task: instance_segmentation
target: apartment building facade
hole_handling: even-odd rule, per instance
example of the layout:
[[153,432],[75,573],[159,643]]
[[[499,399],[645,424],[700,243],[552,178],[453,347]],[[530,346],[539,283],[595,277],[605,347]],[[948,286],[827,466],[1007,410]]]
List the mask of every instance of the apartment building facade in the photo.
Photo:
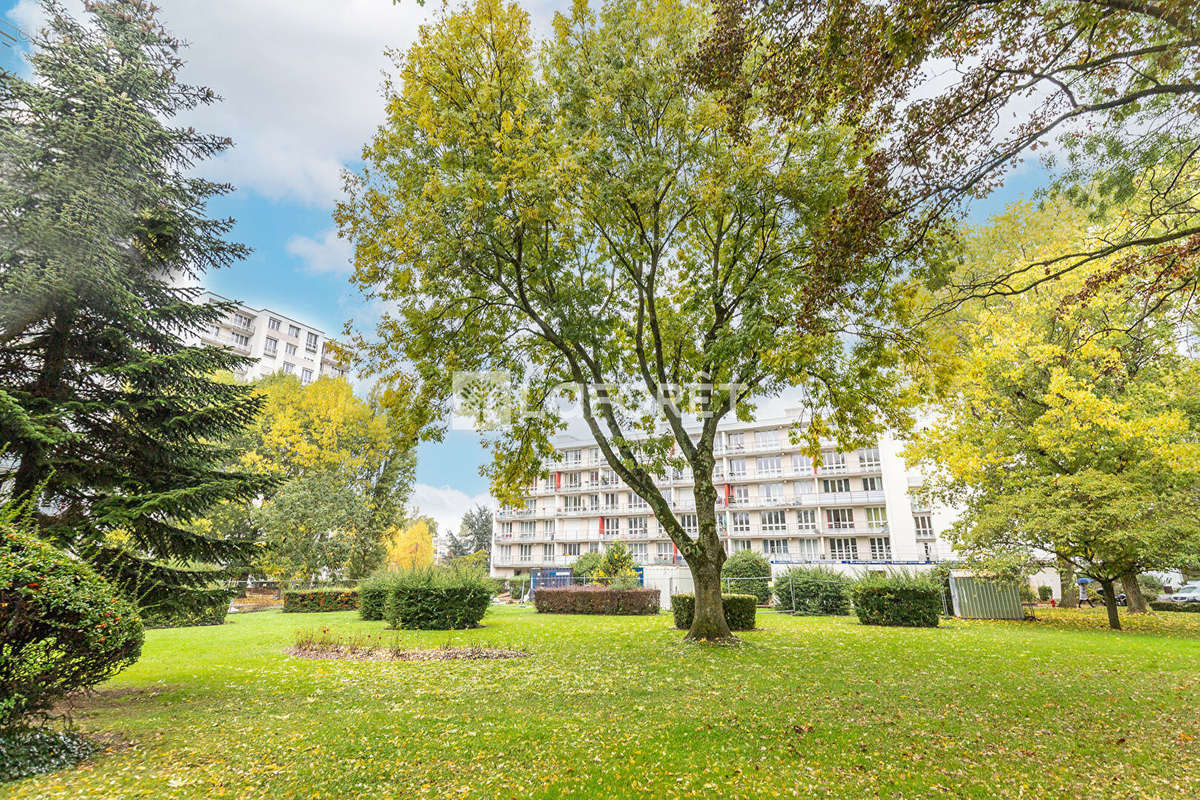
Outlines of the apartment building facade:
[[[306,385],[321,376],[344,377],[349,373],[340,363],[334,351],[335,342],[327,337],[321,329],[266,308],[256,310],[240,303],[235,309],[211,328],[194,337],[194,342],[225,347],[255,360],[238,374],[240,378],[252,380],[278,372],[294,374]],[[211,292],[203,292],[197,302],[231,302],[225,298]]]
[[[905,467],[897,440],[884,436],[876,446],[843,453],[831,444],[823,449],[819,466],[789,440],[788,419],[723,425],[715,447],[718,530],[728,553],[749,549],[763,554],[775,565],[818,563],[841,565],[924,565],[950,557],[949,547],[938,535],[953,521],[953,512],[932,507],[920,495],[921,477]],[[534,483],[522,508],[501,508],[494,518],[492,575],[506,577],[540,568],[567,567],[584,552],[601,552],[612,542],[623,542],[642,565],[682,565],[684,561],[645,503],[609,469],[594,442],[565,437],[555,441],[556,457],[548,466],[548,474]],[[683,469],[657,482],[686,531],[697,529],[692,475]]]

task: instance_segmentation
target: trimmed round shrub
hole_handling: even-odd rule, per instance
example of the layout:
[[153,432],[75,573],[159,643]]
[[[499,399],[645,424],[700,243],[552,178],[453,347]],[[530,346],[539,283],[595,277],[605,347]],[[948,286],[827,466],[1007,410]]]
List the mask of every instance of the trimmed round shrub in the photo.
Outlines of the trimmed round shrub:
[[288,590],[283,592],[283,612],[327,612],[353,610],[358,607],[358,594],[356,589],[341,587],[329,587],[312,589]]
[[1037,590],[1038,596],[1041,602],[1047,602],[1053,597],[1053,591],[1051,587],[1046,585],[1040,585]]
[[425,568],[398,572],[390,579],[392,583],[384,604],[384,619],[395,629],[444,630],[476,627],[489,607],[495,587],[490,580],[472,572],[462,573],[456,571]]
[[[755,595],[741,594],[724,594],[722,600],[726,621],[731,630],[754,630],[756,623],[756,616],[758,599]],[[693,594],[677,594],[671,596],[672,609],[675,627],[681,630],[689,630],[694,617],[695,599]]]
[[755,596],[758,603],[766,604],[772,595],[770,590],[771,568],[769,561],[761,554],[746,550],[736,552],[726,560],[722,568],[723,588],[731,594],[746,594]]
[[534,606],[539,613],[590,614],[615,615],[653,615],[660,612],[660,590],[641,588],[613,588],[597,585],[580,585],[567,587],[539,588],[534,590]]
[[44,717],[56,701],[71,691],[97,685],[138,659],[145,634],[135,608],[89,566],[74,559],[22,529],[10,514],[0,522],[0,671],[0,728],[13,729],[28,725],[35,717]]
[[794,567],[776,578],[773,585],[776,608],[781,611],[792,611],[799,615],[848,615],[850,611],[850,599],[849,592],[851,580],[839,572],[823,567]]
[[357,589],[360,618],[369,621],[379,621],[384,619],[384,609],[387,596],[393,584],[388,575],[377,575],[360,583]]
[[941,593],[937,582],[930,577],[898,573],[887,575],[870,575],[854,583],[851,588],[851,595],[856,613],[861,623],[871,625],[915,627],[937,627],[942,609]]

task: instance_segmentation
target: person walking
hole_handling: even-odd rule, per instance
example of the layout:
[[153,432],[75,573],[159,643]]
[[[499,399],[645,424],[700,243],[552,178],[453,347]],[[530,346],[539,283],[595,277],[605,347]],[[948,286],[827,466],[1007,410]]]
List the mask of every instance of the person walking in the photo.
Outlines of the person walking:
[[1094,600],[1089,596],[1085,583],[1081,581],[1078,585],[1078,605],[1081,607],[1085,603],[1094,608],[1095,604]]

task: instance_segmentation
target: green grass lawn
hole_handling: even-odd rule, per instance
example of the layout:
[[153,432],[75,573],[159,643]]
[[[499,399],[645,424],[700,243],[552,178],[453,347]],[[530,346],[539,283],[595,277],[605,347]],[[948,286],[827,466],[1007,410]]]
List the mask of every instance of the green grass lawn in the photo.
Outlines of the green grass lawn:
[[533,657],[513,660],[397,663],[305,660],[283,654],[299,627],[383,632],[383,623],[360,622],[353,613],[285,614],[276,611],[236,616],[222,627],[149,631],[142,661],[118,676],[76,720],[81,729],[109,736],[109,751],[81,767],[1,787],[11,797],[366,798],[885,797],[1188,798],[1200,795],[1200,638],[1200,615],[1157,615],[1146,631],[1102,631],[1103,611],[1055,612],[1039,623],[950,622],[935,630],[870,629],[849,618],[794,618],[764,611],[738,648],[684,645],[667,616],[639,618],[540,616],[524,608],[492,608],[482,629],[466,632],[393,634],[412,647],[477,644],[523,648]]

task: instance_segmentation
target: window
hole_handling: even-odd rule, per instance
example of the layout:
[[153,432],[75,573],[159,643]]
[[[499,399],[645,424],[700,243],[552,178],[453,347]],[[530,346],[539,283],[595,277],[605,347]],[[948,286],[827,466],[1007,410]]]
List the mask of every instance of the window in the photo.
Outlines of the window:
[[660,562],[670,563],[674,560],[673,547],[671,543],[661,541],[657,543],[657,560]]
[[803,561],[815,561],[820,560],[820,543],[818,539],[814,538],[802,538],[793,541],[796,551],[794,557]]
[[727,449],[733,452],[739,452],[744,450],[744,434],[740,433],[727,433]]
[[881,477],[875,476],[862,479],[863,490],[867,492],[881,492],[883,489]]
[[778,430],[769,430],[765,431],[759,431],[755,432],[755,442],[757,448],[764,449],[775,448],[779,447],[779,434]]
[[318,344],[318,335],[311,332],[307,334],[306,341],[306,349],[310,352],[316,352]]
[[504,523],[500,523],[499,530],[502,538],[511,538],[512,532],[512,522],[506,522]]
[[569,495],[564,498],[564,509],[569,512],[576,511],[580,511],[582,508],[581,498],[576,495]]
[[547,520],[543,522],[543,535],[553,538],[555,534],[555,524],[553,520]]
[[873,537],[869,539],[870,546],[871,560],[891,560],[890,537]]
[[694,536],[698,535],[698,518],[696,514],[683,514],[678,517],[684,531],[690,536]]
[[251,328],[253,322],[252,318],[240,313],[234,313],[234,323],[239,327],[246,329]]
[[604,507],[609,510],[614,510],[618,508],[620,504],[619,501],[620,495],[617,493],[604,493]]
[[752,549],[750,540],[735,540],[733,543],[733,548],[734,552],[743,551],[748,551]]
[[594,486],[599,483],[599,471],[593,470],[588,473],[588,483]]
[[632,517],[628,520],[629,530],[630,537],[645,537],[647,534],[647,519],[644,517]]
[[566,483],[567,488],[581,488],[582,478],[581,473],[568,473],[566,477],[567,478]]
[[799,474],[807,474],[812,472],[812,458],[803,454],[794,454],[792,457],[792,468],[794,473]]
[[786,512],[781,510],[761,512],[760,517],[761,527],[764,532],[781,532],[786,530]]
[[937,557],[937,553],[936,544],[932,542],[923,542],[923,553],[926,560],[935,560]]
[[748,512],[734,512],[732,515],[732,529],[734,533],[749,533],[750,529],[750,516]]
[[880,451],[878,447],[860,449],[858,452],[859,465],[861,469],[879,469],[881,465]]
[[853,538],[836,538],[830,540],[830,554],[832,559],[837,560],[858,560],[857,540]]
[[520,534],[523,538],[532,538],[535,534],[536,529],[534,521],[521,521],[519,530]]
[[532,560],[532,545],[524,544],[519,546],[519,560],[523,562],[528,562]]
[[300,328],[295,325],[289,325],[288,332],[289,337],[294,338],[299,337],[300,333]]
[[767,457],[758,457],[756,463],[756,475],[775,476],[782,474],[781,456],[769,456]]
[[770,556],[780,556],[788,554],[788,539],[765,539],[763,545],[763,554]]
[[274,356],[277,352],[278,340],[271,337],[266,337],[264,345],[264,352],[268,355]]
[[576,543],[567,543],[563,544],[563,556],[580,556],[581,546],[577,541]]
[[601,484],[606,486],[615,485],[617,481],[615,473],[610,469],[605,468],[599,472],[599,480]]
[[846,529],[854,527],[853,514],[853,509],[826,509],[826,520],[828,527],[835,529]]
[[589,545],[589,552],[596,553],[600,552],[600,544],[597,542],[591,542]]
[[313,378],[313,374],[312,370],[307,368],[303,368],[301,374],[302,378],[302,382],[306,384],[311,382]]
[[268,324],[269,329],[275,331],[279,331],[281,327],[281,322],[278,318],[270,317]]
[[781,483],[768,483],[759,485],[759,491],[760,497],[766,504],[777,503],[783,498],[783,489]]
[[800,530],[815,530],[817,526],[815,511],[810,509],[801,509],[797,511],[797,528]]
[[838,473],[846,471],[845,458],[845,454],[832,449],[826,449],[821,452],[822,464],[820,470],[823,473]]
[[295,356],[297,353],[297,346],[291,343],[285,344],[285,351],[287,355],[291,356]]
[[930,538],[934,536],[931,516],[926,514],[914,515],[914,523],[917,537],[922,538]]
[[605,536],[610,536],[614,537],[619,535],[620,527],[620,520],[617,518],[604,518],[604,528],[603,532]]
[[733,505],[746,505],[749,501],[749,487],[744,485],[741,485],[733,487]]
[[746,462],[744,458],[739,458],[735,459],[730,459],[729,466],[731,477],[744,477],[746,474]]
[[822,492],[827,493],[846,493],[850,492],[850,480],[847,478],[839,479],[824,479],[821,481],[822,487]]
[[567,465],[578,465],[582,463],[582,450],[571,450],[563,452],[563,463]]
[[865,509],[867,524],[868,528],[876,530],[887,529],[886,507],[870,507]]
[[555,547],[552,543],[542,544],[542,556],[544,560],[552,561],[554,559],[555,551]]
[[289,362],[284,362],[282,366],[282,371],[287,374],[294,374],[294,365]]
[[630,508],[647,508],[648,504],[646,500],[636,493],[630,493]]
[[594,511],[599,509],[599,494],[591,494],[586,496],[587,506],[590,509]]
[[629,549],[635,562],[640,563],[646,563],[648,556],[648,545],[644,542],[638,542],[629,544]]
[[243,347],[248,347],[250,341],[248,336],[235,332],[231,334],[233,342],[237,345]]

